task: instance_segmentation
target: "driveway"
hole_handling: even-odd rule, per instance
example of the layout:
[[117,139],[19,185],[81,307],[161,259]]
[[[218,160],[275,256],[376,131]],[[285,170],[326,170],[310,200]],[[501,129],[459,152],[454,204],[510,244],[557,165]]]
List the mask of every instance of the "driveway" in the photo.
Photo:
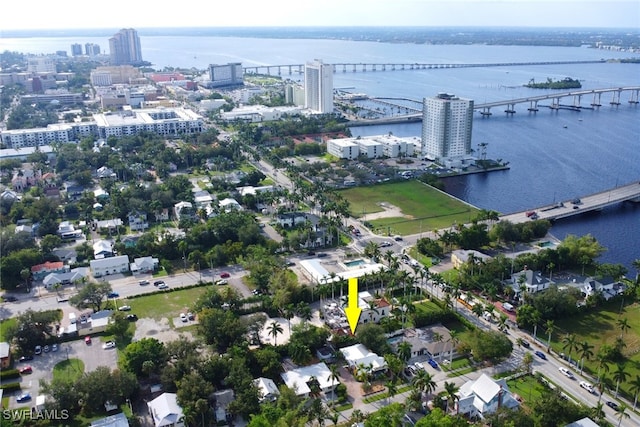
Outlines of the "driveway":
[[[98,338],[94,338],[91,345],[86,345],[83,339],[60,344],[58,352],[49,352],[34,356],[34,360],[22,363],[17,361],[14,366],[18,369],[27,366],[32,366],[33,370],[33,374],[23,375],[21,379],[22,391],[14,393],[10,396],[9,403],[9,408],[14,408],[35,405],[36,398],[40,393],[39,381],[42,379],[49,382],[53,380],[53,369],[56,364],[68,358],[76,358],[83,361],[85,368],[84,372],[92,372],[100,366],[106,366],[113,370],[117,365],[117,350],[113,349],[106,350],[102,349],[102,341]],[[17,403],[16,399],[20,394],[30,392],[33,401],[26,403]]]

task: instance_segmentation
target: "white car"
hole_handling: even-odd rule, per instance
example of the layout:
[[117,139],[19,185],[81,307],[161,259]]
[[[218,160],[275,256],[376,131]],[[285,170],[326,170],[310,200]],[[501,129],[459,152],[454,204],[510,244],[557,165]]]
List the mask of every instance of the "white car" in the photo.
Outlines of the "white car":
[[120,311],[130,311],[131,309],[131,307],[127,305],[124,305],[120,307],[117,309]]
[[114,341],[108,341],[104,343],[102,347],[104,349],[111,349],[116,347],[114,346],[116,346]]
[[579,385],[590,393],[593,394],[596,392],[591,384],[584,381],[580,381]]
[[215,284],[219,286],[226,285],[228,284],[228,280],[224,279],[220,279],[216,281]]
[[161,290],[167,289],[170,287],[167,284],[163,283],[159,285],[158,288],[159,289],[163,289]]
[[187,322],[188,320],[187,315],[185,313],[181,313],[180,316],[181,321],[183,322]]
[[564,367],[559,367],[559,371],[569,378],[572,379],[576,378],[574,376],[569,369],[568,369]]

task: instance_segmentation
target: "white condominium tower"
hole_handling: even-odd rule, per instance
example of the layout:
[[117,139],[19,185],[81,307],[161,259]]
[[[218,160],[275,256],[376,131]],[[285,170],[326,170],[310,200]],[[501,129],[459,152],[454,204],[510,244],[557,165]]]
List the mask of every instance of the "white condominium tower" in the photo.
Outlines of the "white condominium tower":
[[142,56],[139,36],[138,35],[136,29],[121,29],[118,33],[114,34],[109,40],[110,52],[110,61],[112,65],[135,65],[142,62]]
[[460,157],[470,154],[471,150],[472,125],[474,100],[459,98],[452,94],[440,93],[435,97],[423,99],[422,146],[422,154],[432,156],[436,158],[451,158]]
[[305,108],[324,114],[333,113],[333,66],[330,64],[325,64],[320,60],[316,60],[305,64],[304,79],[305,87]]

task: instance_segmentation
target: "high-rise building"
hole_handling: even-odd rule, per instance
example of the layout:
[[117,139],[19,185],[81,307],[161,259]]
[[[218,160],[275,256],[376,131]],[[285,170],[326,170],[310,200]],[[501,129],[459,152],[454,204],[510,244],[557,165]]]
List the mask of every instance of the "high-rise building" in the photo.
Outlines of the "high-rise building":
[[85,46],[85,53],[86,55],[91,57],[92,56],[100,55],[100,47],[98,44],[90,43],[86,43]]
[[473,100],[460,98],[454,95],[440,92],[436,97],[423,98],[422,146],[422,154],[440,159],[462,157],[471,154],[471,146],[473,111],[474,104]]
[[71,52],[72,56],[81,56],[82,54],[82,45],[78,43],[75,43],[71,45]]
[[109,39],[110,55],[110,61],[112,65],[134,65],[139,64],[143,61],[141,52],[140,41],[136,29],[122,29]]
[[320,60],[315,60],[305,64],[304,73],[305,97],[305,108],[321,113],[325,114],[333,112],[333,66],[330,64],[325,64]]
[[243,68],[241,63],[230,63],[223,65],[209,64],[209,78],[210,82],[207,86],[211,87],[219,87],[241,85],[244,83],[243,78]]

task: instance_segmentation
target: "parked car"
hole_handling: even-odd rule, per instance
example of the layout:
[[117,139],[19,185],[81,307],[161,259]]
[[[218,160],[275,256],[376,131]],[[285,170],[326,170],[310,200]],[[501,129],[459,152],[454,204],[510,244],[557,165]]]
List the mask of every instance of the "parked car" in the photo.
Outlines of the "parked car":
[[161,280],[156,281],[154,282],[154,286],[158,286],[164,284],[165,282]]
[[574,379],[575,378],[573,374],[567,368],[563,367],[559,367],[559,371],[569,378],[572,379]]
[[85,336],[84,340],[86,345],[90,345],[92,342],[91,338],[88,334],[87,336]]
[[53,352],[57,352],[59,348],[58,344],[56,343],[54,343],[51,347],[51,351]]
[[4,296],[2,297],[5,302],[13,302],[17,301],[17,298],[14,296],[10,296],[10,295],[8,296]]
[[124,305],[120,307],[117,309],[120,311],[130,311],[131,309],[131,307],[127,305]]
[[617,411],[619,406],[618,405],[618,404],[612,401],[606,401],[606,405],[613,409],[613,410]]
[[31,396],[30,393],[23,393],[23,394],[18,397],[17,397],[16,401],[19,403],[26,402],[31,400]]
[[522,340],[521,343],[522,346],[526,348],[530,348],[530,345],[528,341],[524,340]]
[[403,237],[399,235],[395,235],[397,236],[394,236],[394,240],[397,241],[403,241]]
[[32,355],[23,355],[23,356],[19,358],[19,362],[23,362],[30,361],[34,359]]
[[425,370],[424,366],[420,362],[416,362],[414,365],[414,367],[418,370]]
[[428,361],[429,365],[435,369],[438,369],[438,365],[436,361],[433,359],[429,359]]
[[193,320],[195,319],[195,315],[193,313],[189,312],[188,311],[187,316],[188,320]]
[[108,298],[117,298],[119,297],[119,293],[115,292],[111,292],[108,294]]
[[137,315],[135,314],[130,314],[126,316],[127,320],[132,321],[137,321],[138,319]]
[[31,374],[33,371],[32,367],[30,366],[25,366],[19,370],[20,374]]
[[220,279],[216,281],[215,284],[220,286],[225,285],[229,284],[227,283],[229,282],[225,279]]
[[148,284],[151,283],[147,280],[141,280],[140,282],[139,280],[139,285],[142,286],[150,285]]
[[547,358],[545,354],[541,351],[537,350],[539,351],[535,351],[535,355],[544,360],[547,360]]
[[579,385],[590,393],[594,395],[595,391],[593,387],[590,383],[584,381],[580,381]]
[[47,353],[51,350],[50,349],[49,345],[45,345],[43,348],[43,352],[46,353]]
[[116,347],[115,342],[113,341],[107,341],[103,344],[102,348],[105,349],[111,349]]
[[391,247],[393,245],[392,243],[387,241],[384,241],[379,244],[379,247],[385,248],[387,247]]
[[163,282],[162,284],[158,285],[158,289],[164,290],[165,289],[169,289],[169,286],[165,283]]
[[230,278],[230,273],[228,272],[222,272],[220,275],[221,278]]
[[187,315],[185,313],[181,313],[180,316],[181,321],[183,322],[187,322],[188,320]]
[[42,347],[40,345],[36,345],[38,346],[35,346],[34,350],[34,354],[37,355],[41,355],[42,353]]

